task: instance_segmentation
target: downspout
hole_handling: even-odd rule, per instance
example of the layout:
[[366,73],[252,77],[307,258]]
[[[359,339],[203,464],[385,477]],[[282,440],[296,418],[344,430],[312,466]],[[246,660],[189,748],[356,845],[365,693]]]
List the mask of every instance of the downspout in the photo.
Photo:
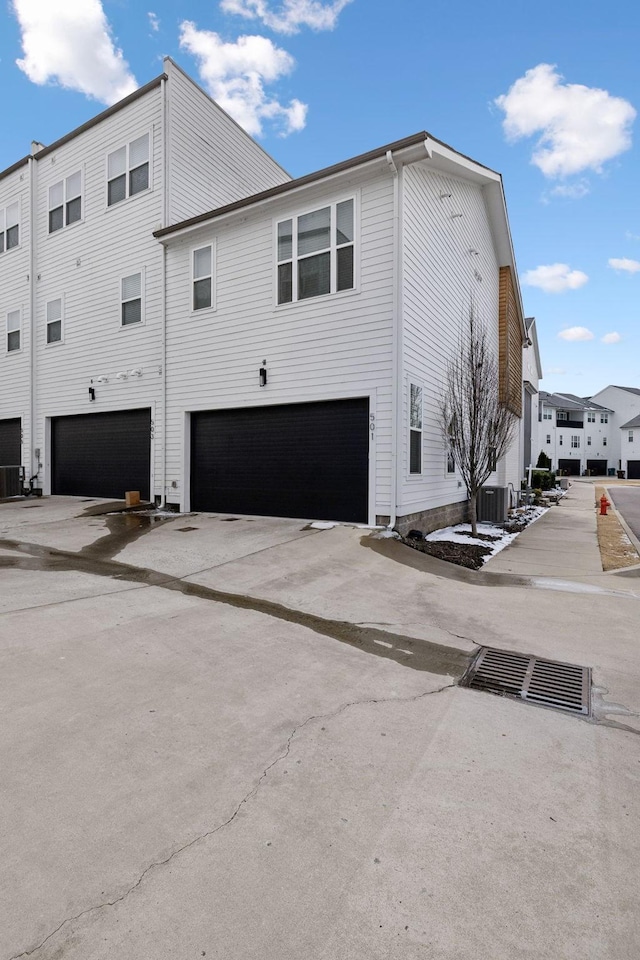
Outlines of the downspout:
[[[160,411],[161,427],[160,433],[161,443],[161,466],[160,470],[161,492],[161,507],[165,508],[166,502],[167,483],[166,472],[167,420],[166,412],[167,408],[166,394],[167,386],[166,362],[167,358],[166,339],[166,294],[167,254],[166,246],[162,242],[161,295],[161,359],[160,363],[161,385]],[[168,111],[168,94],[167,81],[166,77],[161,80],[161,99],[162,103],[161,118],[161,131],[163,174],[162,207],[162,226],[168,226],[169,158],[169,152],[167,147]]]
[[36,160],[32,155],[29,160],[29,302],[30,338],[30,361],[29,438],[29,486],[33,491],[33,482],[37,481],[42,453],[42,446],[40,458],[35,456],[36,440],[37,406],[37,338],[35,293],[36,277],[35,278],[37,233],[36,216]]
[[402,352],[400,340],[401,296],[401,279],[400,275],[402,262],[400,246],[400,178],[398,168],[393,158],[392,151],[386,152],[386,160],[393,178],[393,219],[392,232],[394,256],[392,303],[392,365],[394,382],[392,393],[390,506],[388,530],[394,530],[397,519],[398,470],[398,443],[401,436],[401,421],[402,399],[401,387],[402,367]]

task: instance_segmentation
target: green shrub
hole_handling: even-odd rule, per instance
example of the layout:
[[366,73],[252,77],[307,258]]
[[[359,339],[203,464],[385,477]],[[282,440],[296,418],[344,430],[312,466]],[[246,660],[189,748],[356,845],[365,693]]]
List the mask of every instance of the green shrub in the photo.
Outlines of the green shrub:
[[536,467],[541,469],[550,470],[551,466],[551,459],[546,455],[544,451],[541,451],[537,462]]
[[556,484],[556,476],[555,472],[549,471],[542,471],[536,470],[532,472],[532,487],[545,491],[553,489]]

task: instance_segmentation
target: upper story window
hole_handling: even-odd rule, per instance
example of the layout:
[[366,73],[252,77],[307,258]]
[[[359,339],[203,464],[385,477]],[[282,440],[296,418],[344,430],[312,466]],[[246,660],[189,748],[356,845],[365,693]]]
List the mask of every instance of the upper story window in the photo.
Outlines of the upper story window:
[[600,415],[600,423],[603,424],[607,424],[608,422],[608,413],[604,413]]
[[422,474],[422,435],[423,413],[423,386],[411,383],[409,391],[409,429],[410,434],[409,443],[409,474]]
[[278,285],[277,303],[282,304],[352,289],[354,285],[354,199],[348,199],[278,223],[277,233]]
[[49,234],[82,219],[82,175],[79,171],[53,185],[49,189],[49,214],[48,224]]
[[107,161],[107,205],[111,206],[129,197],[148,189],[150,184],[149,167],[150,138],[148,133],[108,154]]
[[632,444],[634,437],[634,432],[633,430],[629,430],[628,433],[628,442],[631,442]]
[[576,449],[580,448],[580,436],[578,435],[572,435],[571,438],[571,447],[575,449]]
[[590,446],[591,446],[592,442],[591,436],[587,436],[587,445]]
[[62,341],[63,328],[63,309],[62,298],[57,299],[46,303],[46,340],[47,344],[57,343]]
[[603,437],[602,442],[603,446],[606,446],[607,444],[607,437]]
[[6,317],[7,353],[21,350],[21,314],[20,310],[16,310],[8,312]]
[[143,279],[141,272],[121,278],[121,326],[127,326],[142,322],[143,316],[142,304],[143,286]]
[[588,412],[587,415],[587,422],[591,423],[595,423],[596,421],[596,417],[594,412]]
[[557,414],[557,420],[563,420],[563,421],[568,419],[568,415],[566,411],[558,411]]
[[213,248],[211,244],[192,251],[192,310],[195,311],[212,307],[213,301]]
[[19,231],[20,209],[19,200],[3,208],[0,208],[0,253],[7,251],[19,245]]
[[547,444],[551,444],[551,435],[546,434],[546,442]]

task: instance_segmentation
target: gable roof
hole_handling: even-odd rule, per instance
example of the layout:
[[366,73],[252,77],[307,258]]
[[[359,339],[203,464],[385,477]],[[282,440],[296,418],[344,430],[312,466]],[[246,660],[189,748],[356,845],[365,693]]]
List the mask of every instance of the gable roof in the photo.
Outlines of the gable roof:
[[613,388],[625,391],[631,393],[635,395],[640,396],[640,388],[620,386],[618,385],[611,385]]
[[620,429],[629,429],[637,427],[640,427],[640,414],[639,414],[633,418],[626,423],[621,425]]
[[581,398],[572,394],[551,394],[544,391],[540,391],[540,400],[547,405],[555,408],[570,411],[589,411],[594,410],[608,413],[613,411],[609,408],[593,402],[590,398]]

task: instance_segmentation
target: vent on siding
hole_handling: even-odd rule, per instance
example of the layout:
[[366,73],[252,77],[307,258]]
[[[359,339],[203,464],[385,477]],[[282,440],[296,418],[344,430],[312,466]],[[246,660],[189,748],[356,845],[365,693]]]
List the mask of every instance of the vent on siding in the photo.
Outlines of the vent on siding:
[[591,670],[587,667],[542,659],[518,653],[489,648],[482,648],[461,681],[461,685],[507,697],[523,700],[543,706],[586,716],[590,715]]

